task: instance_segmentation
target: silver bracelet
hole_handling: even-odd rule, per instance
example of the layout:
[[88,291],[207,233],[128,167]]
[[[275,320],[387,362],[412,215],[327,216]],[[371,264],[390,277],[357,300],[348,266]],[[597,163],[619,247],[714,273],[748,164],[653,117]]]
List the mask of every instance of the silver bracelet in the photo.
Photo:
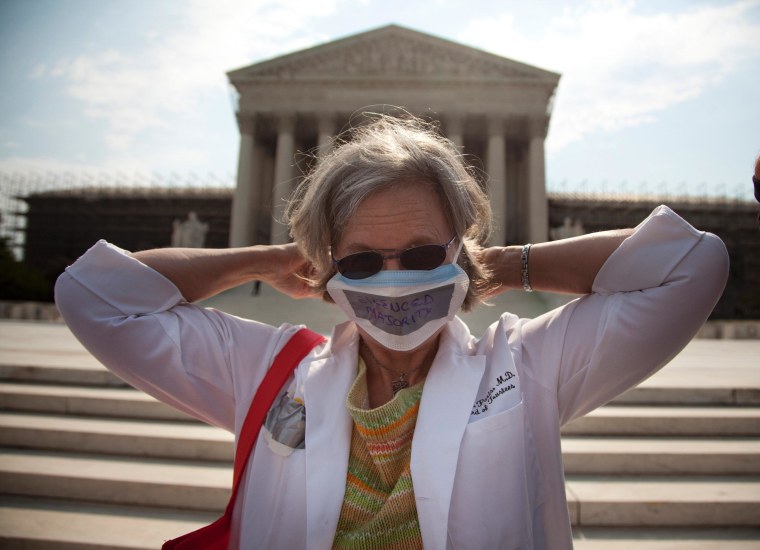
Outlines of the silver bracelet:
[[532,244],[526,244],[522,247],[521,258],[521,278],[523,290],[527,292],[533,292],[530,282],[529,275],[529,255]]

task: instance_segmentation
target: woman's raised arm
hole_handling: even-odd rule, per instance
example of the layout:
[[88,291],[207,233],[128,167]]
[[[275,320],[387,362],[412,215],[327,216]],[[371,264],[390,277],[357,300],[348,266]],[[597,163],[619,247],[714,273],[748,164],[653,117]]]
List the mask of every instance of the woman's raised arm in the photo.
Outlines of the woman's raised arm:
[[[577,237],[531,245],[528,257],[528,272],[530,284],[533,290],[561,293],[580,294],[589,294],[596,276],[604,263],[626,238],[633,233],[633,228],[593,233]],[[496,287],[495,294],[510,290],[523,288],[521,268],[522,246],[508,246],[506,247],[491,247],[484,250],[482,258],[493,273],[493,282]]]
[[296,245],[292,243],[278,246],[257,246],[222,249],[168,248],[149,250],[133,253],[133,257],[162,274],[176,286],[187,301],[193,302],[207,298],[225,290],[253,280],[259,280],[268,284],[292,298],[302,298],[315,296],[301,276],[309,274],[310,264],[304,259]]

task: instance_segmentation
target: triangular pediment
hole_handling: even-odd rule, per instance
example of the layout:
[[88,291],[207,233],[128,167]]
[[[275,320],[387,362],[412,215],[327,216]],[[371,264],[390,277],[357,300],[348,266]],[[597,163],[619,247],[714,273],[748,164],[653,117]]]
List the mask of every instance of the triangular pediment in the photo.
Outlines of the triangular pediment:
[[560,77],[558,74],[446,40],[395,25],[391,25],[248,66],[228,73],[230,81],[234,84],[256,81],[300,80],[381,79],[415,79],[453,81],[501,80],[505,81],[526,80],[556,85]]

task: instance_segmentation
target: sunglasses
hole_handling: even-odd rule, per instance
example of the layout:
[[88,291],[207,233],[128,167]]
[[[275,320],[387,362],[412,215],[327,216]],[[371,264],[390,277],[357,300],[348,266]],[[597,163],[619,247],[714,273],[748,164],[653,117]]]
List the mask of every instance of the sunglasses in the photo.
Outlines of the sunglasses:
[[[456,238],[456,234],[446,244],[432,244],[417,246],[400,251],[396,249],[384,249],[360,252],[348,255],[340,259],[333,259],[333,263],[339,272],[348,279],[363,279],[374,275],[382,270],[385,260],[392,259],[398,259],[403,268],[409,270],[432,270],[442,265],[446,258],[448,249]],[[381,252],[394,252],[388,255]]]

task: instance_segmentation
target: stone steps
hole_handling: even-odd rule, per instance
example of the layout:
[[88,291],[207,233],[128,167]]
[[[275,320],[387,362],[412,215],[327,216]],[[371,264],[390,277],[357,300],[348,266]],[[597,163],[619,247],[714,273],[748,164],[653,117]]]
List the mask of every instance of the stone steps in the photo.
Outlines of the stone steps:
[[122,388],[129,387],[126,383],[101,366],[63,365],[47,365],[43,363],[38,364],[10,363],[0,363],[0,380],[11,382],[34,383],[47,383],[61,385],[75,385],[99,387],[115,387]]
[[0,382],[0,410],[26,411],[93,416],[100,418],[139,418],[161,420],[193,420],[185,414],[145,394],[130,387],[115,387],[63,385],[52,383],[14,383]]
[[573,525],[594,527],[617,526],[673,527],[677,526],[706,527],[757,527],[760,516],[760,478],[672,476],[668,477],[568,476],[566,480],[566,490]]
[[613,403],[622,404],[649,404],[714,405],[760,406],[760,389],[754,388],[737,388],[692,386],[686,385],[681,387],[659,386],[640,386],[629,391],[615,399]]
[[198,423],[88,417],[23,413],[0,412],[0,446],[6,447],[45,450],[59,450],[75,452],[156,458],[170,458],[225,462],[231,465],[234,455],[234,438],[231,434],[221,429]]
[[[0,498],[0,547],[33,550],[155,550],[163,541],[182,533],[191,531],[211,522],[217,518],[216,513],[137,507],[75,501],[6,496]],[[723,550],[727,548],[734,550],[758,549],[760,530],[750,528],[697,528],[693,529],[673,528],[574,528],[574,546],[576,550],[630,550],[635,539],[635,548],[642,550]]]
[[693,528],[687,529],[675,528],[596,528],[576,527],[573,531],[574,550],[581,550],[644,550],[757,550],[760,545],[760,528]]
[[65,500],[9,496],[3,494],[0,498],[0,547],[31,550],[156,550],[165,541],[213,522],[219,516],[215,512],[169,509],[153,507],[116,505]]
[[[221,512],[226,504],[231,478],[231,467],[223,463],[122,457],[32,450],[4,449],[0,454],[0,484],[5,494],[48,499],[69,499],[110,504]],[[672,526],[727,526],[732,527],[755,526],[760,515],[760,477],[672,476],[667,477],[581,476],[567,475],[566,486],[572,525],[593,526],[644,526],[649,527]]]
[[600,437],[569,436],[562,439],[563,460],[566,474],[611,475],[630,476],[647,475],[670,476],[695,475],[711,475],[715,476],[736,475],[760,476],[760,439],[707,437],[703,438],[678,438],[614,436]]
[[724,404],[695,406],[653,405],[620,405],[612,404],[600,408],[564,426],[562,430],[562,435],[580,435],[584,434],[605,435],[627,435],[694,436],[715,435],[738,436],[760,436],[760,407],[756,406],[735,407]]
[[[699,406],[673,406],[672,401],[677,398],[671,393],[668,400],[662,399],[667,404],[651,405],[634,403],[609,405],[596,410],[564,427],[563,435],[587,434],[608,435],[710,435],[760,436],[760,407],[745,406],[737,407],[721,402]],[[129,387],[102,386],[92,385],[74,385],[70,370],[48,368],[45,382],[35,383],[13,382],[0,382],[0,410],[32,411],[102,417],[155,419],[160,420],[192,420],[187,415]]]
[[5,494],[49,498],[63,498],[83,501],[221,512],[227,504],[232,480],[232,468],[225,463],[143,458],[4,448],[0,453],[0,486]]
[[[41,357],[29,352],[18,355],[13,353],[4,353],[3,360],[0,364],[0,381],[11,382],[102,387],[129,388],[127,384],[91,358],[87,362],[78,354],[55,353],[45,354]],[[658,385],[649,385],[645,383],[616,398],[612,403],[623,405],[667,405],[692,406],[715,405],[740,406],[760,406],[760,387],[737,388],[718,384],[711,386],[667,383]]]
[[[24,338],[0,334],[0,548],[158,548],[162,541],[212,522],[226,505],[231,479],[232,436],[220,429],[205,426],[129,387],[98,364],[57,327],[38,327]],[[694,376],[682,359],[671,371],[662,373],[610,404],[563,428],[566,490],[576,549],[586,550],[640,547],[644,550],[685,549],[760,548],[760,402],[760,385],[757,374],[745,384],[746,367],[731,365],[717,382],[712,376]],[[742,357],[760,357],[760,350],[742,344]],[[699,347],[698,359],[713,348]]]
[[[156,458],[172,458],[196,460],[231,462],[234,453],[232,435],[220,429],[196,423],[135,419],[121,419],[10,412],[0,412],[0,446],[11,448],[47,450]],[[716,437],[604,436],[563,436],[563,454],[566,474],[586,474],[667,475],[671,474],[760,475],[760,440],[743,437]]]

